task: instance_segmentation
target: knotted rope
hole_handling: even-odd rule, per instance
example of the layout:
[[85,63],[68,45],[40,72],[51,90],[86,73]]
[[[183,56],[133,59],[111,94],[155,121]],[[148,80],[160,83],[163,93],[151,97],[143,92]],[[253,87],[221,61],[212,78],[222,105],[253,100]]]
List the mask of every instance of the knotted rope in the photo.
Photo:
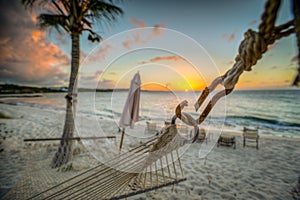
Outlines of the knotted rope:
[[[181,112],[185,105],[186,107],[188,102],[183,102],[178,105],[176,109],[176,116],[180,119],[185,123],[189,125],[194,126],[202,123],[206,118],[211,110],[219,99],[231,93],[237,83],[239,78],[244,71],[251,71],[252,66],[256,64],[258,60],[262,58],[263,54],[268,50],[268,46],[273,44],[277,40],[281,38],[289,35],[295,32],[296,20],[292,20],[286,23],[279,26],[275,26],[275,22],[277,17],[278,10],[280,5],[281,0],[268,0],[265,6],[265,10],[261,18],[262,22],[259,26],[259,31],[257,32],[250,29],[244,33],[244,40],[240,44],[238,51],[238,54],[235,59],[235,62],[232,68],[230,69],[223,75],[214,79],[210,85],[204,89],[194,106],[197,112],[207,97],[219,84],[223,85],[225,89],[215,94],[197,120],[194,120],[191,116],[186,113]],[[299,6],[297,13],[295,10],[295,16],[297,15],[298,19],[298,23],[300,21]],[[300,35],[300,28],[297,26],[298,34],[298,37]],[[299,37],[298,38],[298,46],[300,45],[300,41]],[[298,3],[294,0],[294,4],[300,4]],[[300,73],[300,67],[299,69],[299,75]],[[299,51],[300,53],[300,46]]]
[[295,28],[295,31],[297,36],[298,52],[299,52],[298,55],[298,72],[293,83],[293,85],[298,86],[300,82],[300,4],[299,0],[294,0],[293,2],[294,4],[294,8],[293,6],[295,20],[294,24]]

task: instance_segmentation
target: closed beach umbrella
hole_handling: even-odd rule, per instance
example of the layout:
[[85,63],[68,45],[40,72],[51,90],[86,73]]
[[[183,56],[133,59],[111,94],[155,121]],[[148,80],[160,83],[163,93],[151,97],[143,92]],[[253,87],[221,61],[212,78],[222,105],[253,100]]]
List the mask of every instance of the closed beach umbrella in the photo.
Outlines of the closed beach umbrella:
[[140,94],[140,88],[141,82],[139,73],[136,73],[131,81],[131,82],[127,98],[119,123],[119,125],[122,129],[122,133],[120,145],[120,149],[121,151],[125,130],[125,128],[129,126],[132,128],[134,127],[134,123],[139,120],[139,114]]

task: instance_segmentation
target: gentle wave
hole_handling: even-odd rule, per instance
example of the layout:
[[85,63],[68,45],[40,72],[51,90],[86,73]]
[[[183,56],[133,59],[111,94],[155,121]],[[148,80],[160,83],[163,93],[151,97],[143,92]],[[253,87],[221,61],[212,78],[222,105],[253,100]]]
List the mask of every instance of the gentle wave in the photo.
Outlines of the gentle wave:
[[52,106],[46,105],[35,103],[19,102],[12,102],[0,101],[1,104],[13,105],[18,106],[23,106],[34,107],[42,109],[52,110],[57,111],[65,111],[65,109],[64,108]]
[[[277,135],[282,135],[299,136],[300,132],[299,114],[300,112],[300,91],[238,91],[227,98],[229,103],[225,114],[222,110],[215,109],[202,124],[202,126],[213,124],[223,124],[228,128],[238,130],[242,130],[243,127],[248,126],[259,127],[261,133]],[[169,93],[142,93],[142,100],[143,103],[140,108],[140,123],[150,120],[159,123],[163,123],[167,118],[171,118],[174,114],[177,100],[174,96]],[[96,93],[96,105],[94,110],[90,111],[90,103],[89,98],[81,98],[80,100],[83,106],[78,107],[77,110],[80,114],[91,117],[95,117],[99,119],[118,120],[123,110],[125,94],[121,92],[117,97],[120,98],[112,104],[111,93]],[[1,99],[0,103],[9,104],[19,106],[27,106],[56,111],[61,112],[65,112],[65,101],[62,94],[45,94],[43,98],[27,98]],[[199,118],[200,113],[195,113],[191,107],[187,107],[185,111],[192,115],[195,119]],[[192,94],[189,96],[185,93],[190,103],[193,98]]]
[[268,119],[262,118],[251,116],[227,116],[226,119],[230,119],[247,120],[253,121],[269,124],[279,125],[283,126],[296,127],[300,128],[300,124],[296,123],[295,123],[280,121],[272,119]]

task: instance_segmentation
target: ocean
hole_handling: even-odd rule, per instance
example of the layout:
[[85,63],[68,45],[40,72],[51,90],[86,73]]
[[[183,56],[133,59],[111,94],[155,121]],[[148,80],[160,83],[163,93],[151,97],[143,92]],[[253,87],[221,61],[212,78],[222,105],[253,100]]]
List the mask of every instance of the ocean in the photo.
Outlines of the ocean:
[[[204,128],[213,127],[229,130],[240,131],[245,127],[257,127],[260,134],[291,137],[292,136],[300,137],[300,90],[257,90],[247,91],[237,90],[221,100],[212,111],[207,119],[201,126]],[[191,114],[195,119],[198,118],[200,113],[203,108],[196,112],[193,106],[201,92],[194,93],[192,92],[158,92],[142,91],[140,105],[140,124],[150,121],[163,125],[164,121],[170,119],[174,114],[176,106],[183,100],[190,102],[188,107],[184,108],[184,112]],[[81,114],[89,116],[94,116],[101,120],[113,120],[118,123],[127,95],[127,91],[117,91],[113,92],[79,92],[77,111]],[[64,97],[65,93],[45,93],[42,97],[1,99],[2,103],[12,104],[19,106],[29,106],[36,107],[40,109],[48,109],[58,112],[64,112],[66,103]]]

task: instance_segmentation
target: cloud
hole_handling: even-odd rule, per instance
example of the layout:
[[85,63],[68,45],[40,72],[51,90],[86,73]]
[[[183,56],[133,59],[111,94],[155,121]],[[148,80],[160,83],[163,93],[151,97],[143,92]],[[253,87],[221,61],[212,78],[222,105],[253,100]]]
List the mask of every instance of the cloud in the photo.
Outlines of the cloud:
[[37,23],[38,21],[37,17],[35,13],[31,13],[30,15],[31,19],[34,23]]
[[235,62],[231,60],[229,61],[225,64],[231,65],[235,64],[233,63]]
[[96,88],[101,89],[113,89],[115,87],[116,83],[114,80],[108,79],[104,79],[100,81],[99,80],[98,87]]
[[272,66],[271,69],[277,69],[279,67],[275,66]]
[[31,33],[31,37],[34,42],[38,42],[44,39],[46,35],[47,34],[43,31],[37,30],[33,30]]
[[251,25],[249,26],[254,25],[257,23],[257,20],[252,20],[251,23],[250,21],[248,25]]
[[[81,74],[79,78],[80,82],[80,87],[85,88],[94,88],[98,83],[98,87],[100,83],[103,84],[101,83],[103,82],[99,81],[100,77],[103,73],[103,70],[99,70],[93,73],[87,73],[81,72]],[[110,85],[105,81],[102,83],[106,85],[104,86]],[[103,88],[105,88],[101,86],[103,85],[100,86]]]
[[110,72],[107,74],[113,75],[117,75],[117,73],[115,72]]
[[138,32],[140,31],[135,31],[132,35],[132,37],[128,37],[125,39],[126,40],[122,42],[122,45],[127,49],[131,49],[133,45],[140,44],[146,44],[147,42],[147,40],[143,39],[142,38],[142,33]]
[[149,34],[149,39],[156,37],[160,37],[162,34],[165,27],[165,25],[161,24],[157,24],[155,25],[154,25],[152,30],[151,31],[150,36]]
[[89,55],[82,50],[80,50],[80,59],[82,60],[86,57]]
[[299,55],[295,55],[295,56],[291,58],[291,62],[298,62],[298,59]]
[[130,19],[131,23],[132,23],[140,28],[145,28],[146,27],[146,23],[140,20],[133,18]]
[[163,61],[175,61],[186,60],[182,57],[178,56],[165,56],[161,57],[156,57],[151,59],[147,61],[143,61],[138,64],[143,64],[156,62]]
[[7,3],[7,1],[0,1],[0,22],[2,25],[2,30],[0,33],[0,77],[1,82],[15,83],[20,84],[47,85],[47,86],[58,85],[65,85],[68,80],[68,74],[65,67],[70,65],[70,58],[59,48],[53,43],[49,41],[45,32],[37,29],[36,23],[36,18],[33,14],[26,11],[19,1],[14,1]]
[[129,20],[135,25],[136,25],[143,30],[134,30],[131,37],[127,37],[122,43],[123,47],[124,47],[127,49],[131,49],[132,47],[133,46],[139,44],[145,44],[150,40],[156,37],[160,37],[162,34],[165,26],[162,24],[155,24],[151,29],[149,32],[144,31],[144,28],[147,26],[146,23],[140,20],[132,18],[132,19]]
[[8,37],[6,38],[1,38],[0,41],[0,45],[5,45],[9,42],[10,38]]
[[85,80],[92,81],[97,81],[98,80],[100,76],[103,72],[102,70],[100,70],[96,71],[93,75],[88,75],[80,77]]
[[230,42],[234,40],[236,36],[235,37],[235,32],[234,32],[230,34],[229,35],[225,33],[224,35],[223,33],[223,38],[225,38],[227,42]]
[[108,53],[112,51],[113,47],[112,46],[109,42],[105,41],[103,43],[102,41],[100,48],[99,48],[94,52],[91,54],[86,54],[84,53],[85,56],[88,56],[88,63],[94,63],[99,62],[99,60],[105,59]]
[[125,40],[125,41],[122,42],[122,45],[127,49],[131,49],[132,45],[133,45],[137,42],[134,41],[134,39],[132,39],[129,37],[128,36]]
[[267,46],[268,51],[269,51],[277,47],[278,45],[278,43],[274,43],[272,44]]

